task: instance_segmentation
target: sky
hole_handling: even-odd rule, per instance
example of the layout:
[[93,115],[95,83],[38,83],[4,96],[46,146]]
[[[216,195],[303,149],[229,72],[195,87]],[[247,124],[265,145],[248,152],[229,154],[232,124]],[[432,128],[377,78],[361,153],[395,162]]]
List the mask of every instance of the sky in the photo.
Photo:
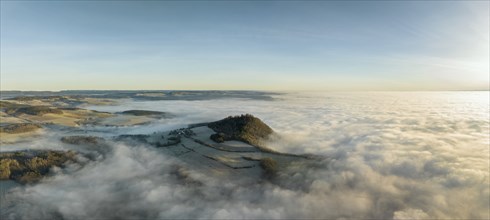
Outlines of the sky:
[[489,90],[490,85],[489,61],[490,3],[486,1],[244,1],[38,1],[2,1],[1,6],[0,37],[1,90],[129,89],[254,90]]

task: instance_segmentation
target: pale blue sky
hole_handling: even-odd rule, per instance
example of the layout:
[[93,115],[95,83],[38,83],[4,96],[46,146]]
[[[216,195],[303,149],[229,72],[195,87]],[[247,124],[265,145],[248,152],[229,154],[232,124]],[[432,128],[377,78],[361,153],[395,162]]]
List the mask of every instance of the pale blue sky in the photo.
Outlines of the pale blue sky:
[[101,1],[1,1],[1,90],[117,89],[235,89],[280,90],[442,90],[489,89],[489,1],[484,1],[395,1],[348,1],[303,2],[249,1],[228,2],[222,1],[165,1]]

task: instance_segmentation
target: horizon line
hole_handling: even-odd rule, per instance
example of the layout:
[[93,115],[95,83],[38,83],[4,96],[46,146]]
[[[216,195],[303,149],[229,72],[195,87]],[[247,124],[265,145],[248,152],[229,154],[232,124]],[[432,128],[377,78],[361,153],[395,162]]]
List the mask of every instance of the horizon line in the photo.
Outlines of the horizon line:
[[470,89],[438,90],[408,90],[410,89],[402,90],[404,89],[396,90],[361,90],[341,90],[337,89],[329,90],[271,90],[249,89],[77,89],[55,90],[0,90],[0,94],[2,92],[54,92],[77,91],[150,91],[148,92],[155,91],[167,92],[170,91],[247,91],[270,92],[474,92],[479,91],[483,92],[485,91],[490,92],[490,88],[486,89],[476,89],[472,90]]

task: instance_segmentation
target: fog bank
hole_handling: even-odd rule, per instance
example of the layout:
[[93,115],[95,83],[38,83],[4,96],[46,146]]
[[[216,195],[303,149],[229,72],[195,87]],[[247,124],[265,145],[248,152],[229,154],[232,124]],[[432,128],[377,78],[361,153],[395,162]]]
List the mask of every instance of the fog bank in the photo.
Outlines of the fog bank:
[[[269,141],[267,146],[282,152],[319,154],[326,158],[305,164],[298,164],[280,172],[277,181],[245,185],[237,181],[216,178],[188,168],[177,158],[164,154],[157,149],[142,145],[134,146],[111,141],[107,151],[96,152],[101,157],[83,167],[71,167],[36,185],[14,189],[2,199],[2,217],[14,219],[51,218],[55,219],[124,218],[176,219],[181,218],[255,219],[260,218],[316,218],[329,219],[352,218],[423,219],[445,218],[460,219],[489,219],[490,194],[489,169],[490,119],[489,92],[373,92],[369,93],[299,93],[279,95],[273,100],[227,99],[196,101],[153,101],[129,102],[116,106],[92,106],[91,109],[114,112],[133,109],[157,110],[176,114],[176,118],[160,120],[148,125],[132,127],[90,128],[108,137],[122,133],[141,134],[181,127],[191,123],[217,120],[230,115],[249,113],[260,118],[277,132],[278,136]],[[34,148],[43,149],[72,149],[56,140],[63,134],[48,133],[36,143],[24,143],[18,146],[8,146],[8,149]],[[192,181],[183,183],[180,177],[183,173]]]

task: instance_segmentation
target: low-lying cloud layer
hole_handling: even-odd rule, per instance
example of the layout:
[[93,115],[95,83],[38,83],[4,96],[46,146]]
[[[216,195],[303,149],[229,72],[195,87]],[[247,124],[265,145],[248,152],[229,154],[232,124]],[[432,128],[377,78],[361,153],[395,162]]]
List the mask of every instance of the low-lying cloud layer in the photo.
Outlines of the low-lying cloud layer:
[[[101,157],[83,167],[72,167],[37,185],[15,189],[2,200],[2,217],[26,219],[39,218],[65,218],[76,219],[99,218],[158,218],[165,219],[188,218],[217,218],[221,219],[240,218],[327,218],[332,219],[345,218],[428,219],[441,218],[464,219],[489,219],[489,204],[489,92],[418,93],[412,92],[392,93],[367,93],[291,94],[278,97],[278,101],[241,100],[129,102],[117,107],[95,107],[99,110],[114,111],[137,109],[166,111],[179,115],[174,119],[166,119],[150,125],[133,128],[106,128],[105,132],[112,134],[125,133],[147,133],[174,128],[191,123],[217,120],[232,114],[251,113],[261,118],[280,134],[267,144],[276,150],[294,153],[309,153],[323,155],[325,159],[306,164],[299,164],[281,172],[277,181],[245,185],[237,181],[213,178],[203,173],[185,168],[185,164],[159,150],[145,146],[129,146],[119,143],[110,143],[108,152],[99,152]],[[39,148],[54,139],[48,135],[46,139],[36,144],[25,144]],[[52,144],[58,148],[66,148],[60,144]],[[182,183],[182,175],[186,175],[186,181]]]

